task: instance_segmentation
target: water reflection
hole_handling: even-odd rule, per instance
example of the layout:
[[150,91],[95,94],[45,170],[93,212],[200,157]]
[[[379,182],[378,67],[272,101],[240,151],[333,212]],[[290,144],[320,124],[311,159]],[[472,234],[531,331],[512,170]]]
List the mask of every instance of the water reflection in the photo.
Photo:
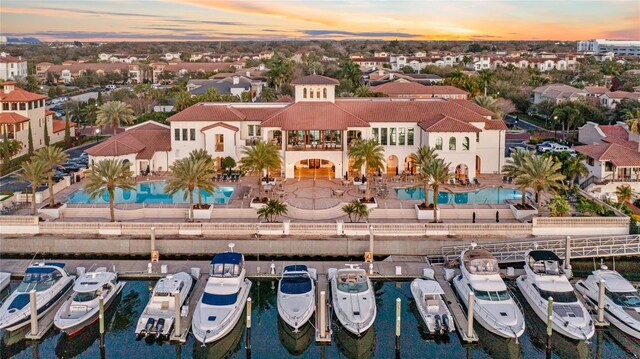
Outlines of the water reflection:
[[524,355],[521,344],[514,339],[502,338],[490,332],[481,325],[476,322],[474,324],[474,328],[479,338],[479,343],[492,358],[499,359],[523,359]]
[[372,327],[359,337],[354,335],[349,332],[342,326],[336,322],[334,325],[334,334],[336,341],[336,343],[340,351],[346,358],[353,359],[363,359],[372,357],[375,350],[376,341],[375,328]]
[[305,352],[309,346],[315,339],[315,330],[311,323],[314,319],[312,316],[311,320],[301,327],[297,333],[282,320],[283,319],[278,318],[278,335],[281,343],[291,355],[299,356]]
[[193,348],[193,358],[222,359],[230,358],[242,348],[241,344],[246,328],[246,309],[242,314],[241,318],[231,332],[219,340],[215,342],[205,345],[199,342],[195,342]]

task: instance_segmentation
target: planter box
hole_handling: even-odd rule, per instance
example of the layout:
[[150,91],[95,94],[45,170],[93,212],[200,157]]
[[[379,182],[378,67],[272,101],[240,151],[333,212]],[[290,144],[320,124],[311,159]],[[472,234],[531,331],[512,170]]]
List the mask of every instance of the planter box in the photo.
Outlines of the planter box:
[[517,220],[521,220],[527,217],[538,214],[538,210],[534,208],[533,209],[529,209],[521,210],[516,208],[515,205],[510,205],[510,208],[514,216]]
[[57,219],[61,218],[64,211],[67,207],[67,206],[66,202],[59,207],[57,208],[49,208],[45,207],[38,209],[38,213],[43,214],[47,216],[52,218]]
[[377,202],[377,201],[374,196],[374,203],[363,203],[366,205],[367,209],[367,210],[371,210],[378,207]]
[[259,202],[254,202],[254,199],[252,199],[250,203],[250,207],[252,208],[259,209],[267,205],[265,204],[267,203]]
[[[434,220],[434,212],[432,208],[428,209],[420,209],[418,204],[415,204],[414,207],[416,211],[417,217],[420,220]],[[441,218],[440,213],[440,208],[436,209],[439,220]]]
[[195,209],[195,208],[192,210],[193,214],[193,219],[196,220],[210,220],[212,216],[213,205],[212,204],[206,209]]

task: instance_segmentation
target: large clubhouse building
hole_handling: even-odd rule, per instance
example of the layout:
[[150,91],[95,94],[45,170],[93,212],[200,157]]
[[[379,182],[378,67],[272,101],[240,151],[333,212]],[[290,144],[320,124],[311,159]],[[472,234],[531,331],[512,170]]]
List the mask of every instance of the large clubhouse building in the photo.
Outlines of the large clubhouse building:
[[228,155],[238,161],[242,156],[242,147],[252,145],[261,140],[274,143],[280,148],[283,162],[282,175],[288,178],[308,177],[343,178],[349,171],[349,177],[361,170],[351,168],[348,153],[348,145],[358,138],[374,138],[383,146],[387,173],[392,174],[415,172],[415,165],[411,161],[411,156],[421,144],[436,148],[441,158],[451,163],[451,170],[458,178],[471,179],[482,173],[499,173],[504,162],[506,126],[502,120],[492,119],[493,113],[466,100],[437,98],[419,99],[373,98],[335,98],[335,87],[340,83],[335,79],[313,74],[294,81],[295,102],[249,103],[198,103],[169,118],[170,126],[149,122],[134,127],[86,151],[93,160],[115,157],[128,160],[135,166],[134,173],[148,171],[165,171],[173,161],[186,157],[194,149],[205,149],[219,162]]

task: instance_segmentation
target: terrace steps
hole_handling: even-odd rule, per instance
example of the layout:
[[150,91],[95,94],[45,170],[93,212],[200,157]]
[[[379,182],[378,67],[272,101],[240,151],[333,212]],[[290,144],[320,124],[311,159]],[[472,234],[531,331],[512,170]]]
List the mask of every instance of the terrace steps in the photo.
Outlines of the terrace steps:
[[343,203],[339,203],[339,204],[333,207],[328,208],[324,209],[315,209],[317,210],[299,208],[289,205],[286,217],[293,219],[300,220],[308,220],[313,221],[322,220],[337,219],[346,215],[342,210]]

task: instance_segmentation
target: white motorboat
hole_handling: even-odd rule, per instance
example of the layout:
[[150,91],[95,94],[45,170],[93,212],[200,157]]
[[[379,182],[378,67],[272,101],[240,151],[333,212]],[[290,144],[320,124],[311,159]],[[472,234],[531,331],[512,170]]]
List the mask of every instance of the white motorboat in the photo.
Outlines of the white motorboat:
[[6,288],[9,286],[10,280],[10,273],[0,272],[0,293]]
[[524,333],[525,327],[524,317],[518,304],[509,292],[499,273],[499,266],[495,257],[485,249],[472,249],[461,252],[460,264],[461,274],[453,278],[453,285],[465,306],[469,306],[468,300],[470,292],[474,293],[474,303],[473,307],[474,319],[487,330],[501,337],[508,338],[518,338]]
[[309,321],[315,310],[315,282],[316,274],[315,269],[309,269],[304,265],[291,265],[285,267],[278,286],[277,301],[277,306],[279,315],[283,320],[286,323],[297,332],[300,328]]
[[455,325],[451,314],[443,298],[444,292],[442,288],[437,281],[430,279],[422,279],[418,278],[411,282],[411,291],[419,312],[430,334],[444,334],[455,331]]
[[70,276],[64,268],[64,264],[51,262],[42,262],[30,265],[26,270],[23,280],[13,293],[11,293],[0,308],[0,329],[4,329],[8,331],[14,331],[28,325],[32,314],[30,306],[30,290],[36,290],[36,305],[38,318],[42,317],[51,311],[55,304],[67,294],[72,287],[75,280],[75,276]]
[[72,335],[76,334],[99,319],[99,307],[100,297],[103,298],[104,311],[109,307],[120,292],[126,283],[118,280],[117,272],[109,272],[106,268],[102,267],[94,271],[88,272],[82,275],[76,280],[71,297],[67,299],[57,312],[54,318],[54,325],[63,332],[68,335]]
[[176,297],[179,293],[180,309],[185,302],[190,292],[193,282],[192,276],[184,272],[169,275],[159,280],[154,287],[149,301],[138,321],[135,331],[136,335],[142,335],[146,336],[151,335],[157,338],[167,338],[171,332],[175,319],[175,311]]
[[217,340],[228,334],[235,326],[242,314],[248,297],[252,282],[245,278],[244,258],[241,253],[233,252],[223,252],[215,256],[211,263],[211,271],[204,292],[197,305],[194,312],[192,326],[192,331],[196,339],[202,343],[209,343]]
[[599,284],[601,280],[605,280],[604,315],[605,319],[625,333],[637,339],[640,339],[640,295],[634,286],[617,272],[612,270],[608,270],[604,265],[602,269],[594,271],[588,276],[586,280],[581,280],[576,283],[575,288],[586,300],[593,310],[597,310],[599,301]]
[[328,268],[328,278],[331,283],[331,294],[334,312],[340,322],[348,332],[360,336],[372,326],[375,320],[377,311],[375,299],[375,295],[372,284],[365,270],[355,265],[348,264],[349,268],[338,269],[334,268]]
[[548,319],[548,298],[553,297],[553,311],[552,322],[554,331],[572,339],[581,340],[587,340],[594,335],[595,329],[589,313],[582,303],[578,299],[570,283],[562,269],[561,261],[554,252],[546,250],[530,250],[525,255],[525,275],[520,276],[516,281],[519,288],[529,304],[542,321],[546,323]]

